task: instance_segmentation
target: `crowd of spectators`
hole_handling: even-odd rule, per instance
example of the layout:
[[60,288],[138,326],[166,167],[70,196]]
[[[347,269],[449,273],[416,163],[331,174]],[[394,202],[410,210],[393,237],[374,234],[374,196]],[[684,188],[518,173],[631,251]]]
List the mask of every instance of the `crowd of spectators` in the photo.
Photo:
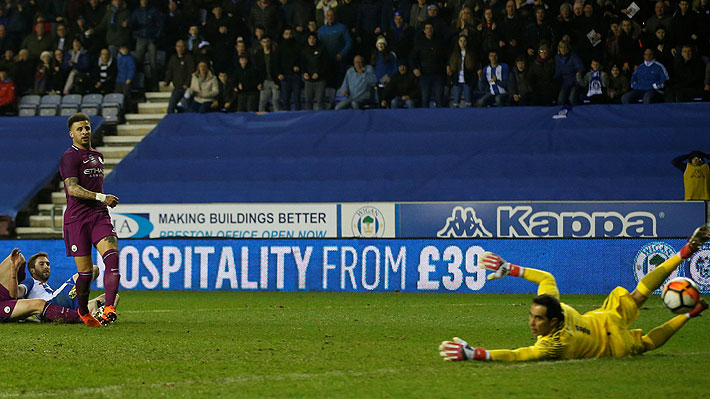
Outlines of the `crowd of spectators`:
[[130,96],[136,74],[143,74],[142,90],[156,90],[159,81],[174,87],[167,112],[253,111],[323,109],[331,105],[326,99],[326,88],[335,89],[339,107],[450,107],[634,102],[687,101],[707,98],[710,91],[710,0],[469,0],[440,1],[418,0],[20,0],[0,0],[0,112],[11,112],[20,95],[122,92]]

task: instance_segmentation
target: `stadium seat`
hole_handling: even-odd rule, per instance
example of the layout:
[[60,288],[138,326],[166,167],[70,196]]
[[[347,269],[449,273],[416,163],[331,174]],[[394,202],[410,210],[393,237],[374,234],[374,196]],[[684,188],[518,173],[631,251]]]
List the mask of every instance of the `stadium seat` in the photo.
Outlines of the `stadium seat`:
[[41,96],[37,95],[25,95],[20,99],[19,106],[19,116],[36,116],[40,101]]
[[39,115],[42,116],[56,116],[58,111],[59,106],[61,102],[62,96],[58,95],[46,95],[41,98],[40,104]]
[[64,116],[68,116],[73,114],[77,112],[81,103],[82,96],[78,94],[72,94],[63,96],[60,107],[60,115]]
[[83,97],[81,105],[81,111],[85,114],[90,116],[99,114],[100,107],[103,100],[103,94],[88,94]]
[[101,113],[104,118],[104,123],[111,124],[116,124],[120,123],[122,112],[124,100],[124,95],[120,93],[111,93],[105,95],[103,99],[102,105],[102,109]]

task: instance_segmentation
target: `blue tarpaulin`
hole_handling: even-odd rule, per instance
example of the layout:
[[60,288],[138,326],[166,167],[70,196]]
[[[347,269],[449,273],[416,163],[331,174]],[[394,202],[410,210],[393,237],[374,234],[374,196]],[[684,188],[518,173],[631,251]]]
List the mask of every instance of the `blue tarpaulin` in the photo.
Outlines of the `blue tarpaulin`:
[[118,195],[123,203],[284,202],[583,200],[677,200],[683,198],[682,173],[671,165],[672,158],[695,149],[710,150],[710,103],[613,106],[582,106],[571,109],[563,118],[556,117],[559,107],[517,107],[478,109],[440,109],[292,112],[264,114],[170,114],[114,170],[105,182],[106,191]]
[[[0,158],[0,215],[7,215],[14,218],[19,210],[23,208],[58,172],[59,164],[62,155],[72,142],[68,132],[67,124],[67,117],[8,117],[0,118],[0,138],[3,148]],[[100,116],[91,118],[93,130],[97,130],[103,120]]]

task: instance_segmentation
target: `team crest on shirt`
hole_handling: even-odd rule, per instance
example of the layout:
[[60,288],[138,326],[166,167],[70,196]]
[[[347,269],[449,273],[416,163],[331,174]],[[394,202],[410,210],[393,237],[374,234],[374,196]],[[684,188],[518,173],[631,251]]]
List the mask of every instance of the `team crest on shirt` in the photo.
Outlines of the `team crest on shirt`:
[[4,313],[9,314],[11,310],[12,309],[8,306],[7,306],[3,308],[4,312]]
[[700,287],[702,293],[706,293],[710,292],[710,248],[706,247],[696,252],[689,260],[690,268],[689,266],[690,275],[694,281],[696,281]]
[[76,245],[72,245],[71,248],[72,252],[76,252],[78,249]]
[[[634,274],[638,282],[647,274],[652,271],[662,263],[671,257],[675,255],[677,251],[672,247],[666,243],[657,241],[645,245],[638,251],[634,259]],[[668,279],[672,279],[679,276],[680,268],[676,268]],[[661,289],[660,288],[654,293],[660,293]]]

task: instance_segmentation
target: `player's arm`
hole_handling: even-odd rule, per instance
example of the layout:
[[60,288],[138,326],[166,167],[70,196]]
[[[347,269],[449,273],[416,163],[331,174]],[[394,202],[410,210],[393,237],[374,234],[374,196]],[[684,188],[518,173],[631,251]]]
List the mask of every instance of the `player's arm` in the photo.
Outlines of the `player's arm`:
[[559,298],[559,291],[556,285],[556,281],[553,275],[548,272],[532,268],[528,268],[512,264],[502,259],[499,255],[489,252],[485,252],[481,257],[479,263],[483,268],[495,272],[488,275],[486,279],[493,280],[509,275],[517,277],[521,277],[538,285],[537,295],[546,294],[552,295]]
[[462,361],[467,360],[490,361],[525,361],[543,359],[550,357],[549,353],[543,349],[543,347],[537,345],[510,350],[505,349],[491,350],[487,350],[483,348],[472,347],[465,341],[455,336],[452,341],[444,341],[439,345],[440,355],[447,361]]
[[95,200],[103,203],[111,207],[115,207],[118,203],[118,199],[115,195],[93,192],[88,190],[79,185],[77,177],[69,177],[64,180],[65,188],[68,194],[76,198],[87,200]]

